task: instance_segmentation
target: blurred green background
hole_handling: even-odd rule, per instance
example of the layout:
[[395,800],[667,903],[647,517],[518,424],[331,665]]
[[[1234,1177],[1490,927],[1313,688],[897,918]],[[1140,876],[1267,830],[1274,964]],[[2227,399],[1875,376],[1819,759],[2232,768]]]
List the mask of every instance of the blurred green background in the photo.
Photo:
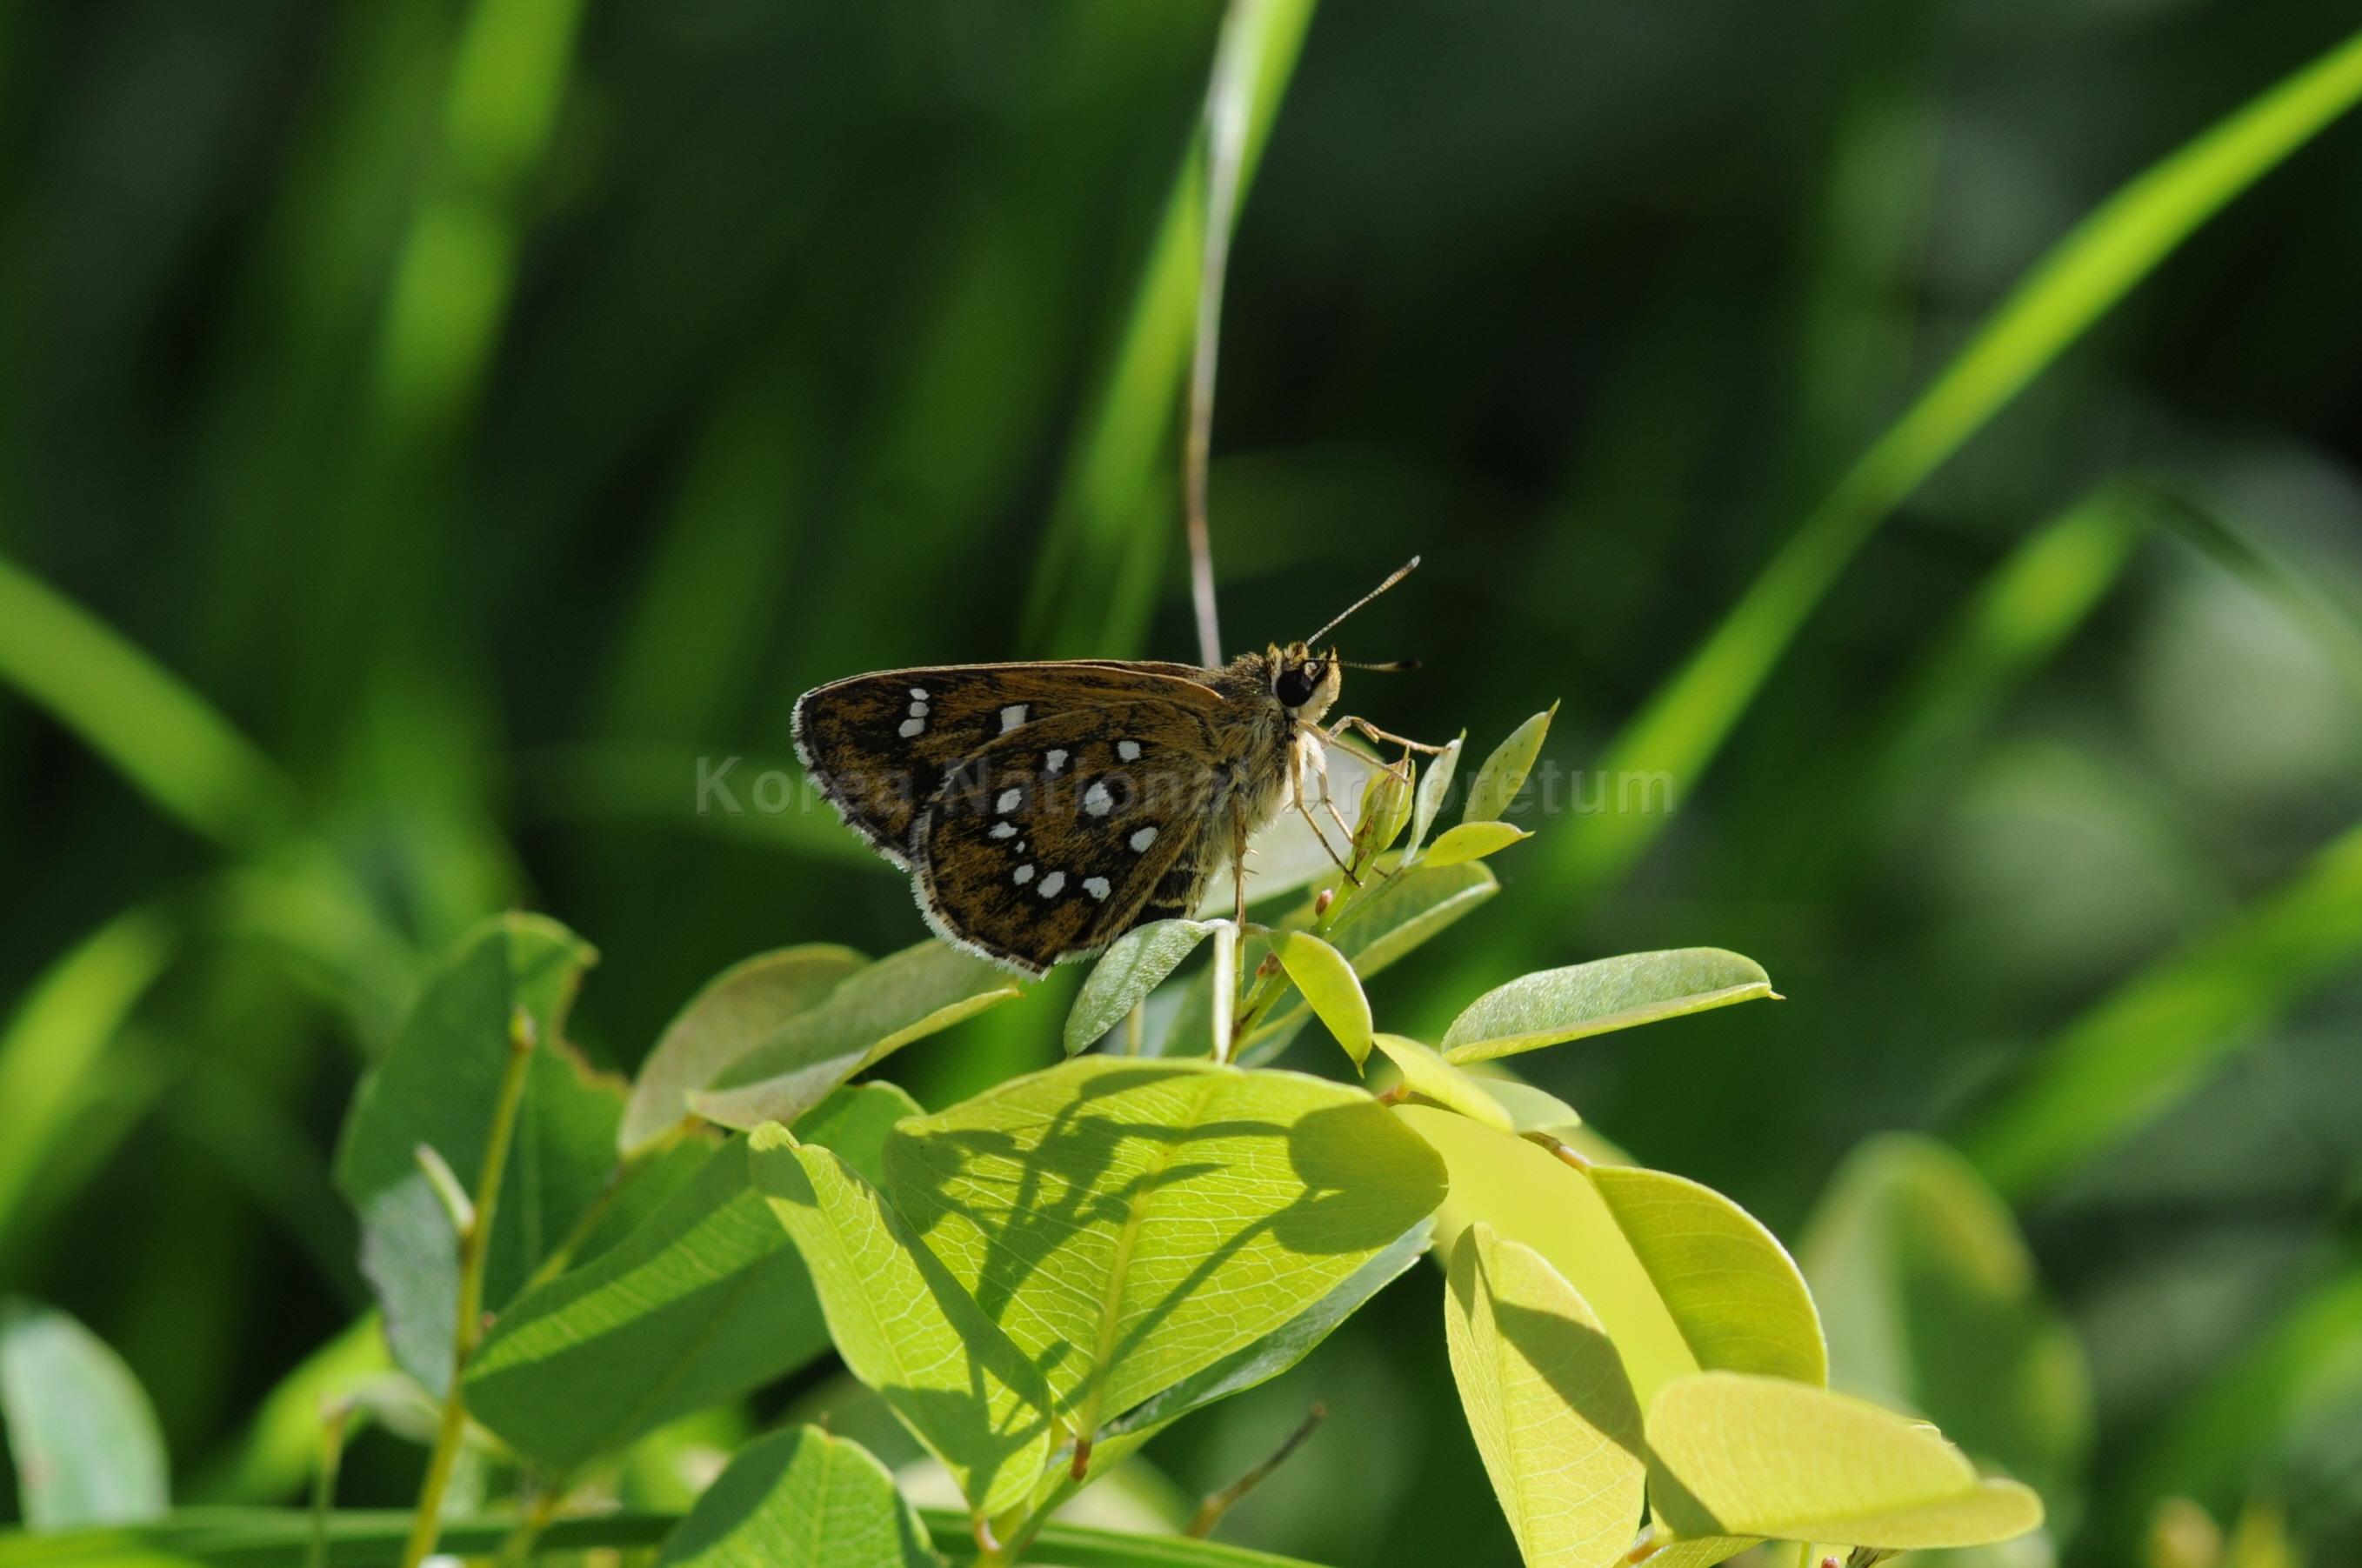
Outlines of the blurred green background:
[[[697,983],[759,948],[823,939],[883,953],[924,934],[905,887],[826,815],[756,805],[801,690],[889,665],[1056,656],[1194,657],[1179,539],[1175,403],[1190,288],[1173,226],[1220,12],[1209,0],[83,0],[0,8],[0,1287],[63,1305],[120,1350],[157,1401],[184,1496],[217,1496],[256,1402],[367,1302],[326,1159],[348,1091],[428,955],[489,910],[546,909],[602,948],[575,1026],[593,1059],[627,1071]],[[1640,1159],[1719,1186],[1794,1242],[1838,1163],[1882,1130],[1955,1137],[2007,1194],[2089,1359],[2098,1426],[2073,1560],[2126,1562],[2158,1496],[2278,1500],[2323,1563],[2362,1553],[2362,124],[2336,123],[2232,204],[1910,499],[1838,580],[1646,855],[1620,877],[1583,857],[1599,825],[1532,801],[1499,899],[1374,984],[1380,1017],[1430,1036],[1476,992],[1524,968],[1647,947],[1716,944],[1760,959],[1787,998],[1520,1059]],[[1415,550],[1426,568],[1350,625],[1349,655],[1425,659],[1416,676],[1355,676],[1345,706],[1395,730],[1484,746],[1554,699],[1553,769],[1595,769],[1606,746],[2042,252],[2121,183],[2343,39],[2351,8],[2315,1],[1339,0],[1275,8],[1270,126],[1232,262],[1212,480],[1214,550],[1231,645],[1302,635]],[[1426,1270],[1409,1275],[1297,1373],[1175,1433],[1157,1457],[1189,1493],[1227,1481],[1325,1397],[1333,1421],[1224,1534],[1342,1565],[1514,1561],[1455,1405]],[[1068,976],[899,1060],[894,1075],[935,1104],[1054,1056]],[[420,1451],[376,1432],[350,1461],[348,1503],[404,1502]],[[734,816],[697,780],[733,756]]]

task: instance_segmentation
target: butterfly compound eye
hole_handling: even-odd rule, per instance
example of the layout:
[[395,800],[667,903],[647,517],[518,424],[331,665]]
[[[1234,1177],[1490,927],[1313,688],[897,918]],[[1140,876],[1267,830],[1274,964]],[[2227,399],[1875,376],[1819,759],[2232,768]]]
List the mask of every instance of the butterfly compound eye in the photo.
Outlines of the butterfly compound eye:
[[1300,706],[1309,701],[1318,682],[1310,666],[1285,668],[1275,683],[1275,694],[1284,706],[1293,708]]

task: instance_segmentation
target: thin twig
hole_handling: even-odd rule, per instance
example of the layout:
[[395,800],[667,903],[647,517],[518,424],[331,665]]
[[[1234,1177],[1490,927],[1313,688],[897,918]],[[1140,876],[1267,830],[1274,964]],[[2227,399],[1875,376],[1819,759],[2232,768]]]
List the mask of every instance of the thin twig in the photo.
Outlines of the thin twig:
[[1184,500],[1193,599],[1202,664],[1210,668],[1222,663],[1208,516],[1208,474],[1224,284],[1263,44],[1263,0],[1231,0],[1218,48],[1205,107],[1207,200],[1184,463]]
[[510,1055],[500,1088],[469,1225],[460,1236],[460,1275],[452,1368],[441,1419],[401,1568],[418,1568],[438,1540],[442,1504],[465,1435],[466,1414],[461,1387],[463,1375],[483,1332],[481,1304],[491,1229],[511,1142],[537,1039],[531,1016],[520,1008],[513,1017],[509,1039]]
[[1226,1513],[1296,1452],[1324,1420],[1328,1411],[1324,1404],[1315,1404],[1305,1419],[1271,1456],[1251,1468],[1227,1488],[1206,1496],[1185,1530],[1188,1536],[1200,1539],[1208,1537]]
[[327,1568],[329,1558],[329,1522],[333,1508],[347,1423],[354,1404],[348,1396],[321,1398],[318,1408],[321,1425],[320,1446],[312,1502],[312,1534],[307,1558],[308,1568]]

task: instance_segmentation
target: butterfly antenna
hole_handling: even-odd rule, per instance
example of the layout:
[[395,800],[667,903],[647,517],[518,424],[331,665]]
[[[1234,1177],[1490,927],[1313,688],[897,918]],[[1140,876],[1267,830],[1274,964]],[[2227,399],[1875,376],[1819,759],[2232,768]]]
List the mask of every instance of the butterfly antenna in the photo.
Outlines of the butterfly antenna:
[[1307,646],[1318,644],[1324,636],[1353,613],[1393,587],[1420,564],[1420,557],[1415,556],[1390,575],[1379,585],[1305,640]]
[[1417,670],[1422,668],[1421,661],[1415,657],[1379,663],[1364,663],[1353,661],[1335,660],[1342,667],[1360,670],[1380,672],[1402,672]]

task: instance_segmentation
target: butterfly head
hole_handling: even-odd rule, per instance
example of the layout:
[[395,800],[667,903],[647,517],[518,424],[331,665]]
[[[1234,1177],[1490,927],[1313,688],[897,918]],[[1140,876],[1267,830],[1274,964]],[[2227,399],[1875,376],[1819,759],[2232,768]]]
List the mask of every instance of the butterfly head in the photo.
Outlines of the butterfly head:
[[1274,645],[1267,653],[1273,698],[1297,722],[1318,724],[1339,695],[1341,686],[1341,667],[1333,651],[1326,656],[1316,655],[1306,643],[1297,642],[1283,649]]

